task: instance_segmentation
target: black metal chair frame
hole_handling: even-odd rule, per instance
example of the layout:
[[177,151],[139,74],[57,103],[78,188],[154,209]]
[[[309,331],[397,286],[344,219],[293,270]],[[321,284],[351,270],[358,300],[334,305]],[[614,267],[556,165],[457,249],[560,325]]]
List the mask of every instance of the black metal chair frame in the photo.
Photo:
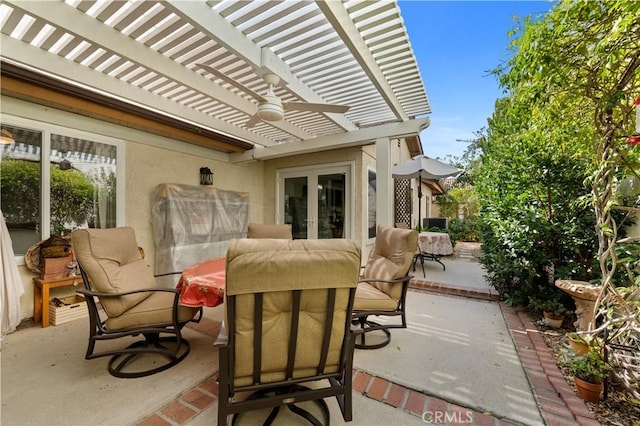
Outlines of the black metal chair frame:
[[[381,348],[389,344],[391,340],[391,334],[389,329],[400,328],[407,328],[406,313],[406,297],[410,280],[414,277],[412,274],[398,279],[390,280],[372,279],[360,280],[359,283],[367,283],[380,282],[392,284],[402,283],[402,292],[396,309],[392,311],[380,310],[353,310],[353,323],[359,325],[362,330],[359,342],[356,342],[355,347],[358,349],[376,349]],[[387,337],[381,342],[376,344],[366,344],[366,333],[382,330]],[[379,316],[400,317],[400,324],[382,324],[370,320],[368,316]]]
[[443,267],[443,271],[447,269],[445,265],[440,259],[443,256],[421,251],[414,256],[413,265],[413,270],[415,273],[416,264],[418,259],[420,260],[422,265],[423,274],[426,278],[424,267],[424,260],[430,260],[434,261],[438,263]]
[[[235,296],[227,296],[226,303],[228,326],[228,331],[224,325],[215,345],[219,350],[219,386],[218,425],[227,425],[228,415],[233,415],[232,423],[234,425],[240,413],[260,409],[273,408],[264,424],[271,424],[283,406],[315,425],[322,424],[316,417],[294,404],[313,400],[319,405],[328,426],[330,420],[328,408],[323,399],[332,396],[336,397],[345,422],[352,421],[352,375],[355,338],[361,331],[350,326],[348,319],[345,324],[345,334],[338,371],[330,374],[319,374],[305,377],[293,378],[295,352],[299,334],[304,331],[298,330],[301,290],[292,290],[293,295],[291,328],[288,346],[288,361],[284,381],[261,383],[262,325],[263,293],[254,293],[254,301],[253,384],[245,386],[235,386],[233,377],[235,359],[233,355],[235,343],[234,339],[236,302]],[[329,288],[328,292],[327,311],[321,355],[316,371],[323,371],[325,364],[330,341],[336,290]],[[328,380],[329,386],[309,388],[301,383]],[[234,394],[247,391],[254,392],[244,400],[234,401]],[[355,287],[350,292],[348,314],[352,311],[355,292]]]
[[[85,288],[76,290],[86,299],[90,320],[89,341],[85,357],[86,360],[107,356],[111,356],[108,366],[108,370],[111,375],[122,378],[134,378],[148,376],[165,370],[181,362],[190,353],[190,346],[188,341],[182,337],[181,330],[187,322],[178,322],[178,313],[179,291],[175,289],[151,288],[119,293],[108,293],[96,292],[91,289],[89,279],[83,268],[79,266]],[[110,331],[107,327],[98,307],[100,298],[117,298],[131,294],[161,291],[174,294],[172,323],[156,324],[151,326],[122,329]],[[126,371],[126,367],[139,356],[144,354],[157,354],[166,358],[166,362],[159,365],[154,368],[138,371]],[[121,338],[128,336],[134,337],[141,334],[144,336],[144,340],[138,340],[125,348],[94,352],[97,342]],[[196,316],[188,322],[199,322],[202,317],[202,307]],[[160,337],[161,333],[169,336]]]

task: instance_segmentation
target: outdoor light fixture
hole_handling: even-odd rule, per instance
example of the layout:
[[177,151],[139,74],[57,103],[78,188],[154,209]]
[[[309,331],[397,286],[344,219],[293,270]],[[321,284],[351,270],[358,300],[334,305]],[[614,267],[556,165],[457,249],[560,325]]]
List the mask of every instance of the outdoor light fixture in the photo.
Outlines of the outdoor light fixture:
[[0,144],[11,144],[15,142],[15,140],[13,137],[12,133],[5,129],[2,129],[0,133]]
[[203,185],[212,185],[213,183],[213,175],[214,173],[207,167],[201,167],[200,170],[200,184]]

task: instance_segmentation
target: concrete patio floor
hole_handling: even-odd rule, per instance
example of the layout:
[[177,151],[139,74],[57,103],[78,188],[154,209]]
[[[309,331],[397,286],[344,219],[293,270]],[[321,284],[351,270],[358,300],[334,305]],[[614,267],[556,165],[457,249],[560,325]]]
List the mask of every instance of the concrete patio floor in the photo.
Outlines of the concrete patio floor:
[[[477,262],[458,256],[445,260],[446,272],[435,262],[424,263],[428,279],[423,279],[419,265],[408,299],[408,328],[392,330],[392,344],[374,351],[356,350],[354,358],[354,411],[352,425],[389,425],[469,423],[474,424],[597,424],[593,416],[562,378],[549,351],[526,314],[500,304],[482,278],[483,270]],[[206,320],[185,330],[185,336],[191,343],[192,351],[182,363],[164,372],[140,379],[118,379],[110,376],[106,370],[107,358],[84,361],[87,337],[86,319],[44,329],[27,322],[2,342],[1,386],[2,404],[0,425],[193,425],[216,424],[218,353],[213,347],[223,313],[222,307],[206,308]],[[332,424],[345,424],[334,398],[328,400]],[[267,414],[255,412],[240,418],[239,424],[260,424]],[[274,424],[299,424],[300,420],[284,409]],[[474,298],[459,296],[466,286]]]

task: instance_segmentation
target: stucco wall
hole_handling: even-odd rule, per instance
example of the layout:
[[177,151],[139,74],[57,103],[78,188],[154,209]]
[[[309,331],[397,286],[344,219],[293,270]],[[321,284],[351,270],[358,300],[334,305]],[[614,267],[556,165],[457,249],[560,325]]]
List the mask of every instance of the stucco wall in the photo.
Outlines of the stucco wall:
[[248,192],[250,199],[250,220],[259,222],[263,221],[263,198],[261,194],[263,185],[263,163],[257,162],[238,164],[231,164],[220,161],[203,158],[199,156],[165,149],[153,148],[143,144],[128,142],[126,146],[126,195],[127,203],[126,224],[135,228],[139,244],[143,247],[151,265],[155,255],[153,236],[151,210],[151,194],[158,185],[164,183],[175,183],[193,185],[199,185],[199,167],[208,167],[214,172],[213,187],[226,190]]
[[[180,141],[159,137],[123,127],[2,96],[2,112],[20,118],[31,119],[116,138],[124,141],[125,151],[125,180],[126,202],[125,225],[135,228],[138,242],[144,249],[148,264],[153,267],[155,251],[152,232],[151,211],[151,193],[156,186],[162,183],[199,184],[199,167],[209,167],[214,173],[214,187],[229,190],[248,192],[250,199],[250,211],[251,219],[259,222],[263,220],[263,162],[253,162],[238,164],[228,163],[226,154],[186,144]],[[26,268],[19,259],[19,270],[25,291],[20,300],[22,319],[33,317],[33,278],[38,276]],[[71,286],[51,290],[51,297],[63,297],[75,293]]]

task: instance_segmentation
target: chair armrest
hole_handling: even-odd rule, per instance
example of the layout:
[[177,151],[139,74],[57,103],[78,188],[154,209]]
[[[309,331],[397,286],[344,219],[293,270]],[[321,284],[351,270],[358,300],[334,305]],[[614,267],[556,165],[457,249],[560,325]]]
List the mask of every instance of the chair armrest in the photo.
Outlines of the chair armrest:
[[114,293],[110,293],[98,292],[90,290],[84,289],[79,289],[75,292],[85,295],[93,296],[98,297],[120,297],[132,294],[142,293],[149,292],[168,292],[170,293],[179,294],[179,290],[175,289],[165,288],[148,288],[146,289],[140,289],[131,291]]
[[155,278],[167,276],[172,275],[180,275],[182,274],[181,270],[180,272],[171,272],[159,274],[155,274],[154,277]]
[[360,279],[359,282],[366,283],[378,282],[391,283],[399,283],[406,282],[410,281],[413,276],[414,275],[407,275],[405,276],[400,278],[388,280],[382,279],[376,279],[372,278],[364,279]]
[[214,347],[223,347],[228,345],[229,341],[228,334],[225,326],[225,322],[223,320],[220,331],[216,340],[214,343]]

